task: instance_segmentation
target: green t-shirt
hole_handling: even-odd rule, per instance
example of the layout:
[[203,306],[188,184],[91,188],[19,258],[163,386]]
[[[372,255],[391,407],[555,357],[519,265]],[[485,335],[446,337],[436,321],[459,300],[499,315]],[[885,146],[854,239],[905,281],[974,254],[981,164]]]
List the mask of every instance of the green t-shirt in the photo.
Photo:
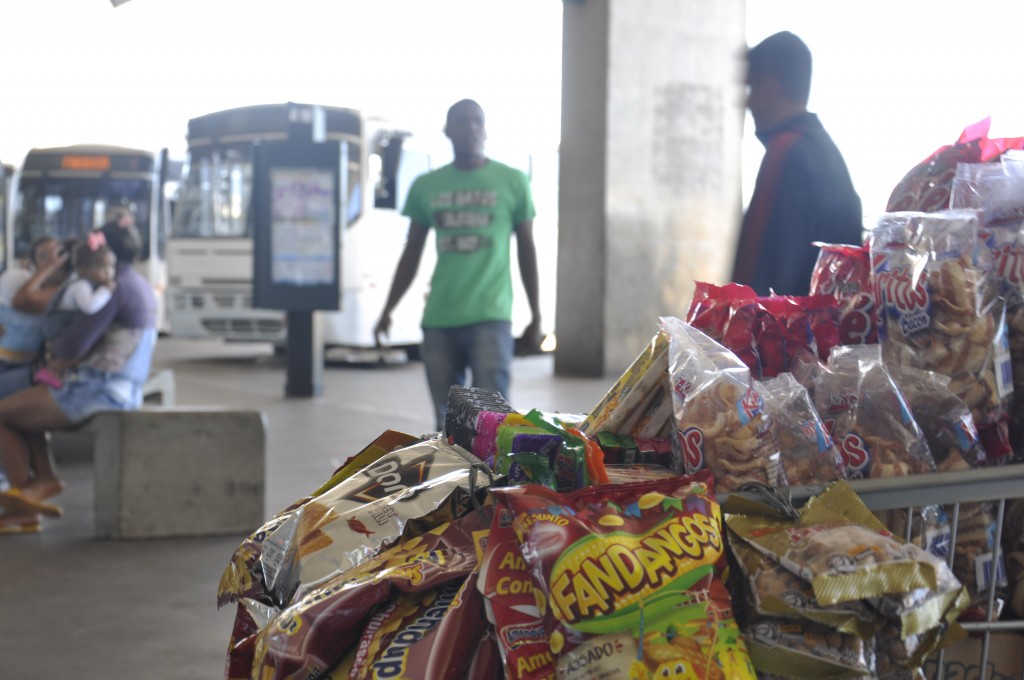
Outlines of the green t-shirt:
[[510,321],[512,310],[512,285],[510,261],[510,244],[515,225],[533,219],[535,212],[528,180],[523,172],[489,159],[484,165],[472,170],[462,170],[450,164],[418,177],[411,186],[403,213],[415,222],[435,229],[437,258],[422,323],[427,328],[448,328],[490,321]]

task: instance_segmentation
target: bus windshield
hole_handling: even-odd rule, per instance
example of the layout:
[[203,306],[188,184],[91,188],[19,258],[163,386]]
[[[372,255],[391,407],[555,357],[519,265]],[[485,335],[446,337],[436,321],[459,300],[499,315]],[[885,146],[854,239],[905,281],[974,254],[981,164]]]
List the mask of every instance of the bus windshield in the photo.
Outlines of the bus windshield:
[[191,157],[186,168],[174,221],[172,235],[178,237],[246,237],[251,236],[247,218],[252,188],[252,165],[247,153],[235,150],[226,150],[223,155],[216,153],[210,156]]
[[143,238],[142,259],[147,259],[149,252],[149,221],[152,184],[151,180],[104,177],[97,178],[69,177],[22,177],[18,186],[14,232],[14,257],[27,258],[32,241],[43,236],[52,236],[59,239],[80,238],[104,223],[108,210],[120,206],[128,208],[133,215],[140,234]]

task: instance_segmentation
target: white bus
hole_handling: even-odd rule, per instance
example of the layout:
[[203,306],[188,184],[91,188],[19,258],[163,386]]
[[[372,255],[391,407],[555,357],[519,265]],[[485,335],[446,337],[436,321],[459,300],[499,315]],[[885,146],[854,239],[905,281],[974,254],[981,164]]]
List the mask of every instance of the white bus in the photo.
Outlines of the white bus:
[[[340,312],[319,312],[326,346],[373,349],[375,324],[386,298],[393,273],[405,241],[409,221],[399,214],[412,179],[431,168],[431,155],[425,150],[413,150],[411,133],[352,109],[287,103],[244,107],[208,114],[188,121],[188,152],[176,216],[168,246],[168,312],[173,336],[248,342],[270,342],[280,349],[286,342],[286,317],[282,311],[252,308],[253,245],[250,210],[254,143],[288,139],[289,135],[304,134],[306,140],[347,143],[348,192],[340,242],[341,279]],[[421,340],[420,319],[432,264],[425,257],[416,280],[394,314],[389,344],[414,351]]]
[[2,261],[5,268],[27,259],[32,241],[45,235],[61,239],[80,238],[102,225],[114,208],[122,208],[130,211],[141,236],[143,249],[136,267],[153,285],[159,305],[159,326],[162,333],[168,330],[164,301],[167,276],[165,261],[166,240],[172,218],[172,206],[181,170],[181,161],[170,161],[166,149],[158,153],[144,150],[102,145],[76,145],[67,147],[32,149],[12,178],[9,227],[4,233]]

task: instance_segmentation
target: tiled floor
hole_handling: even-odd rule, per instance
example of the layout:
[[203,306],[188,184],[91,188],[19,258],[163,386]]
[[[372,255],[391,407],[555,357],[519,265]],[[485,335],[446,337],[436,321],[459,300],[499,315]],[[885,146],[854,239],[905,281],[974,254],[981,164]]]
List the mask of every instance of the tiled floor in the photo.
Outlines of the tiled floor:
[[[42,534],[0,538],[0,678],[14,680],[66,678],[97,679],[221,679],[226,647],[234,611],[215,609],[215,593],[220,574],[242,536],[134,541],[93,539],[92,463],[82,454],[81,440],[60,438],[60,470],[69,488],[57,499],[66,511],[63,519],[47,520]],[[320,485],[339,462],[362,447],[387,428],[418,434],[431,430],[431,411],[420,363],[363,367],[330,364],[325,371],[323,396],[312,399],[285,399],[283,362],[273,357],[268,347],[161,339],[153,369],[171,368],[175,371],[178,405],[221,405],[264,410],[268,424],[268,445],[266,511],[268,516]],[[516,408],[573,413],[587,412],[614,380],[554,378],[551,356],[515,360],[512,403]]]

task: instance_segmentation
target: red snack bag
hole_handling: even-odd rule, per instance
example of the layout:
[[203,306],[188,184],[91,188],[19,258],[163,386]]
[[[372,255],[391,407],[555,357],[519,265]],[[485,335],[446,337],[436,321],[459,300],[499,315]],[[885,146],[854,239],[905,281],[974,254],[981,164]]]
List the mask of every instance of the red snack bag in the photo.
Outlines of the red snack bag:
[[[801,298],[804,310],[807,315],[817,352],[817,357],[822,360],[827,360],[832,348],[841,344],[840,337],[840,312],[836,302],[832,297],[821,295],[817,295]],[[803,358],[794,356],[793,360],[802,360]],[[795,361],[791,360],[791,370]]]
[[492,490],[500,505],[514,514],[513,526],[521,551],[539,588],[537,601],[544,613],[558,676],[564,680],[650,678],[698,678],[740,680],[757,678],[733,615],[731,599],[718,574],[726,566],[720,509],[710,490],[711,476],[705,473],[698,476],[606,487],[593,487],[564,495],[536,485]]
[[[816,243],[821,249],[812,274],[810,291],[812,295],[829,295],[835,299],[838,307],[838,344],[846,345],[861,344],[873,344],[878,342],[877,316],[874,296],[871,284],[871,268],[870,253],[867,246],[839,245]],[[827,360],[828,349],[818,352],[821,360]]]
[[778,298],[760,298],[756,318],[754,333],[754,338],[758,356],[760,360],[760,371],[752,370],[752,376],[758,379],[774,377],[787,370],[788,362],[788,350],[789,330],[782,322],[781,317],[768,310],[773,306],[772,300],[783,301]]
[[480,566],[477,587],[485,599],[488,619],[494,626],[506,677],[510,680],[555,680],[554,658],[548,646],[548,637],[535,595],[536,584],[521,553],[512,526],[513,514],[508,508],[499,505],[494,512],[490,531]]
[[1024,138],[1009,138],[991,139],[987,137],[990,127],[991,119],[987,117],[981,121],[965,128],[956,144],[941,147],[907,173],[894,189],[888,201],[887,211],[917,211],[932,212],[950,207],[950,195],[957,164],[985,162],[996,158],[1009,149],[1024,149]]
[[697,282],[694,296],[687,317],[687,322],[732,351],[748,366],[755,377],[762,374],[761,362],[755,337],[759,311],[757,295],[753,288],[733,282],[723,287],[703,282]]
[[[817,357],[823,361],[827,360],[829,350],[838,343],[838,333],[837,322],[838,312],[834,299],[825,295],[811,296],[775,296],[759,298],[759,305],[776,319],[784,330],[785,352],[785,372],[790,372],[797,361],[804,361],[811,357]],[[764,373],[761,378],[775,377]]]

